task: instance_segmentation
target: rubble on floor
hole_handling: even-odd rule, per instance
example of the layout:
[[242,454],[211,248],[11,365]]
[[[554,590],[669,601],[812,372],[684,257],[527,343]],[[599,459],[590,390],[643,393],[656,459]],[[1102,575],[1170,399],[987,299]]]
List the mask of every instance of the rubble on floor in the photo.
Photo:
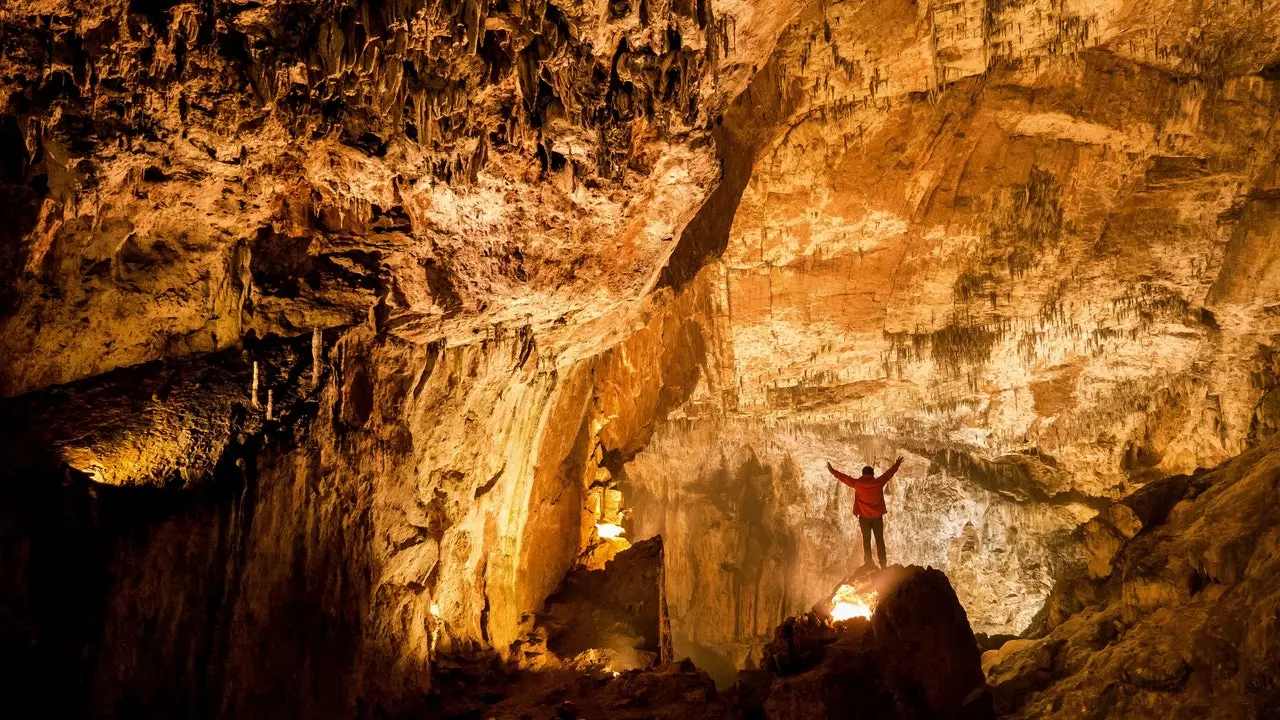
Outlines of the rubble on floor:
[[494,662],[475,661],[436,684],[435,717],[508,719],[681,718],[804,720],[819,718],[979,718],[994,718],[991,698],[984,683],[977,646],[964,611],[944,574],[936,569],[894,566],[865,579],[879,589],[880,599],[872,617],[836,622],[818,611],[785,620],[766,649],[761,669],[743,671],[737,684],[719,693],[708,675],[688,660],[625,671],[544,666],[542,670],[519,670]]

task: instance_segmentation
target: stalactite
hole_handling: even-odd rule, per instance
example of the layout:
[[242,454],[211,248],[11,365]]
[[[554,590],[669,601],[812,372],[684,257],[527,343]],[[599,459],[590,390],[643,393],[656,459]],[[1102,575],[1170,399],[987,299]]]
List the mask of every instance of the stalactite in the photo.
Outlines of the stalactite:
[[318,387],[323,366],[323,334],[320,328],[313,328],[311,348],[312,354],[312,365],[311,388]]

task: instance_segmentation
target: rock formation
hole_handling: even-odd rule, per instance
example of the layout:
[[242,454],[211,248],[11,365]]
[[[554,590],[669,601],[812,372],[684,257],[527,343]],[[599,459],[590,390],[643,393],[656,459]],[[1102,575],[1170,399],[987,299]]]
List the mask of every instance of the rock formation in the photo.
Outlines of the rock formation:
[[576,568],[567,573],[563,585],[546,599],[544,609],[537,614],[533,636],[529,642],[518,642],[512,653],[520,664],[538,668],[564,662],[580,669],[624,670],[670,663],[674,660],[666,601],[662,538],[654,537],[621,551],[601,569]]
[[[8,0],[0,6],[0,557],[0,655],[13,661],[0,686],[20,716],[391,717],[420,715],[440,683],[468,682],[469,657],[510,664],[567,575],[600,567],[626,546],[660,534],[672,647],[725,685],[762,658],[779,622],[812,606],[859,562],[851,495],[822,469],[908,459],[889,491],[890,561],[943,568],[975,631],[1048,636],[1002,650],[1001,701],[1027,715],[1101,687],[1145,688],[1116,706],[1137,715],[1158,689],[1196,706],[1201,680],[1224,681],[1246,709],[1268,710],[1266,620],[1215,583],[1253,593],[1241,547],[1265,543],[1274,522],[1264,514],[1227,523],[1203,566],[1188,560],[1214,513],[1244,513],[1236,498],[1264,492],[1231,468],[1259,467],[1280,420],[1280,3],[1138,1],[506,0]],[[1114,595],[1142,610],[1122,619],[1146,648],[1181,637],[1161,612],[1211,601],[1233,627],[1204,634],[1243,643],[1229,681],[1189,660],[1150,683],[1120,661],[1085,666],[1057,653],[1098,613],[1119,612]],[[662,697],[663,683],[712,696],[698,671],[668,667],[616,692]],[[1176,568],[1139,567],[1142,549]],[[1048,656],[1040,675],[1017,669]]]
[[546,669],[533,675],[479,662],[462,672],[471,678],[455,687],[456,695],[439,689],[434,710],[443,717],[480,715],[503,720],[521,718],[765,718],[769,720],[800,720],[853,717],[880,720],[899,718],[993,718],[990,694],[986,691],[974,638],[961,607],[944,574],[934,569],[894,566],[876,575],[873,582],[884,592],[873,616],[834,623],[827,615],[812,613],[784,620],[765,649],[763,668],[744,672],[740,682],[722,692],[689,661],[621,672],[598,668],[593,676]]
[[1050,599],[1043,638],[1014,641],[983,657],[988,679],[1004,709],[1028,718],[1085,717],[1136,718],[1165,713],[1218,718],[1263,718],[1280,714],[1280,688],[1276,682],[1280,601],[1280,531],[1275,520],[1280,509],[1280,443],[1273,440],[1211,471],[1191,477],[1177,476],[1158,481],[1100,515],[1083,528],[1081,575],[1059,583]]
[[[716,301],[710,327],[716,364],[707,384],[626,469],[633,497],[655,499],[637,518],[645,533],[663,532],[674,559],[687,546],[689,560],[671,569],[673,579],[696,589],[671,594],[676,649],[733,667],[757,650],[776,620],[799,610],[858,563],[850,494],[827,477],[823,464],[884,466],[905,450],[909,461],[892,486],[887,534],[892,560],[945,567],[978,631],[1015,634],[1027,629],[1066,564],[1070,532],[1100,509],[1157,478],[1217,465],[1271,433],[1280,272],[1276,223],[1277,4],[1204,8],[1139,3],[871,3],[810,4],[781,34],[768,67],[781,131],[760,145],[719,261],[702,271]],[[717,608],[690,599],[716,597]]]
[[743,711],[750,717],[757,712],[770,719],[862,717],[874,718],[921,717],[994,718],[979,666],[977,649],[964,612],[944,574],[934,569],[893,567],[877,580],[884,592],[871,619],[857,618],[833,624],[812,613],[784,621],[765,650],[763,670],[743,675]]

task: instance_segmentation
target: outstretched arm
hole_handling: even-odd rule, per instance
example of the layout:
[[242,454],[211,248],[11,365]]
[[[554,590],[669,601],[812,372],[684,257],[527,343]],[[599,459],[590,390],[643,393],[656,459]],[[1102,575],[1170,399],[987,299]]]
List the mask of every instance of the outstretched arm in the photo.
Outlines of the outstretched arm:
[[854,487],[853,478],[837,470],[828,462],[826,466],[829,472],[841,482],[847,486]]
[[893,465],[882,475],[877,479],[881,486],[886,485],[892,478],[895,475],[903,461],[903,457],[899,456]]

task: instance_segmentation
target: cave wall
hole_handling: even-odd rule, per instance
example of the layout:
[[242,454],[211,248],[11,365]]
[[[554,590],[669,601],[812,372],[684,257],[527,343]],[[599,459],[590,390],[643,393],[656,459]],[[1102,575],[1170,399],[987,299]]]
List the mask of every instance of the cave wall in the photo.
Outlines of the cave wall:
[[411,712],[424,699],[437,653],[506,652],[595,532],[586,491],[643,442],[700,371],[696,358],[664,376],[650,353],[698,341],[698,331],[665,311],[671,291],[650,292],[719,174],[713,124],[795,8],[781,3],[762,14],[750,3],[451,2],[103,3],[34,0],[0,7],[0,182],[7,197],[0,234],[0,345],[5,447],[13,457],[0,524],[12,550],[3,569],[4,654],[31,662],[5,685],[21,706],[38,708],[47,686],[71,715],[342,716]]
[[[661,535],[670,545],[668,556],[669,605],[676,651],[691,656],[723,682],[731,681],[735,670],[760,662],[759,651],[782,619],[806,611],[864,563],[852,492],[826,473],[827,460],[854,473],[866,462],[883,472],[898,451],[892,441],[853,434],[848,428],[771,427],[737,418],[700,417],[673,421],[625,468],[624,494],[634,511],[634,536]],[[958,473],[932,458],[905,451],[906,461],[886,490],[885,536],[890,563],[930,565],[947,572],[976,632],[1011,635],[1027,629],[1036,618],[1057,577],[1071,566],[1072,532],[1096,511],[1085,504],[1030,501],[982,484],[973,473]]]
[[[808,8],[779,39],[774,62],[798,95],[787,132],[762,155],[739,208],[724,259],[738,402],[751,412],[853,422],[876,434],[928,438],[992,457],[1034,446],[1069,473],[1065,488],[1108,498],[1122,493],[1148,469],[1154,476],[1216,465],[1245,448],[1259,399],[1271,386],[1264,376],[1276,329],[1273,201],[1277,171],[1274,3],[1247,14],[1236,8],[1187,10],[1158,31],[1146,23],[1159,11],[1122,3],[1048,8],[1033,4],[972,4],[988,13],[979,33],[969,5],[941,7],[887,2]],[[1168,41],[1186,24],[1198,24],[1203,35],[1195,44]],[[951,69],[939,76],[929,57]]]
[[984,656],[983,665],[1001,710],[1011,717],[1042,718],[1095,717],[1140,718],[1168,712],[1212,718],[1257,718],[1274,716],[1280,709],[1280,692],[1276,677],[1280,601],[1277,502],[1280,497],[1280,449],[1274,436],[1215,469],[1158,480],[1103,512],[1086,526],[1082,552],[1089,560],[1088,570],[1065,579],[1055,587],[1043,636],[1011,643]]
[[780,616],[818,600],[857,553],[848,500],[819,468],[911,458],[891,496],[890,552],[947,568],[979,629],[1018,630],[1048,592],[1064,533],[1100,506],[1161,476],[1215,464],[1273,433],[1277,413],[1277,5],[1005,2],[337,2],[227,3],[13,0],[0,14],[0,314],[0,389],[12,466],[5,469],[4,641],[31,671],[8,677],[15,697],[56,678],[67,710],[128,715],[148,706],[211,716],[411,712],[426,690],[436,653],[506,649],[593,537],[592,490],[622,488],[630,538],[665,533],[675,640],[718,673],[731,673]]
[[1012,634],[1031,627],[1057,576],[1076,566],[1070,531],[1101,508],[1161,477],[1215,466],[1271,433],[1277,288],[1276,229],[1277,5],[1181,8],[1131,3],[915,3],[885,2],[810,4],[786,28],[752,88],[770,87],[773,130],[754,134],[753,163],[720,258],[702,272],[715,282],[709,365],[719,370],[626,470],[639,535],[664,533],[678,586],[671,603],[674,639],[710,667],[741,666],[777,620],[816,601],[861,559],[848,491],[824,473],[827,459],[847,470],[909,457],[888,495],[890,557],[945,568],[978,631]]
[[[529,497],[542,472],[559,475],[587,458],[571,457],[574,441],[541,443],[547,423],[581,427],[588,385],[536,370],[538,359],[529,337],[513,337],[451,351],[437,346],[375,343],[371,334],[353,333],[330,347],[331,370],[306,407],[246,435],[218,459],[216,471],[187,485],[89,488],[99,508],[80,529],[104,545],[81,550],[102,581],[96,592],[67,602],[69,614],[91,618],[79,644],[91,652],[86,673],[95,714],[109,716],[156,712],[208,717],[349,716],[373,706],[400,713],[424,701],[436,647],[456,644],[503,648],[517,635],[519,618],[509,607],[549,593],[579,551],[576,523],[563,523],[546,505],[576,514],[579,506],[572,481],[549,496]],[[31,585],[33,575],[75,572],[45,565],[17,572],[15,605],[44,602],[46,588]],[[29,624],[37,636],[61,620],[36,617]],[[526,541],[543,547],[537,554],[517,552]],[[59,654],[60,648],[37,644],[37,652]]]

